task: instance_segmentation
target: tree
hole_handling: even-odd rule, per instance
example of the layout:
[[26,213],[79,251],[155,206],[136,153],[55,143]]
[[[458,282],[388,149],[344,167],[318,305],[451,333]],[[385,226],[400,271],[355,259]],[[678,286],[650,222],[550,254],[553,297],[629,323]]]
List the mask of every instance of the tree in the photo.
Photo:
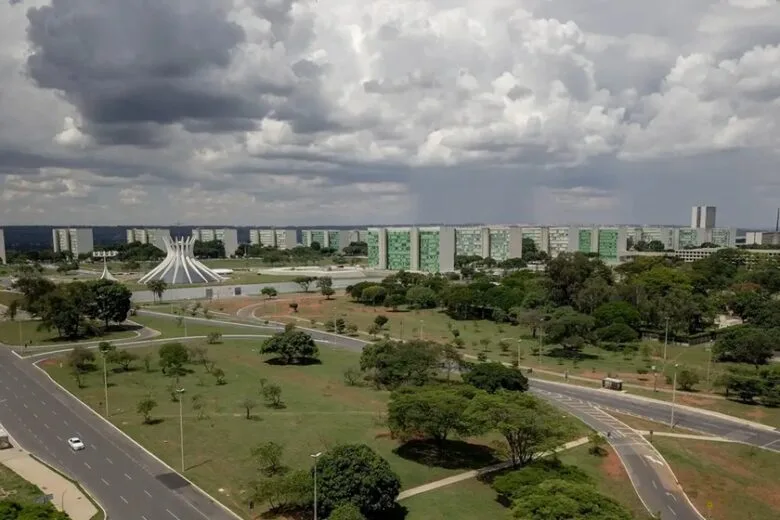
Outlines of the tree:
[[273,287],[267,286],[262,288],[260,292],[262,294],[261,295],[265,296],[269,299],[276,297],[278,295],[278,291]]
[[595,320],[595,326],[598,328],[606,327],[616,323],[622,323],[634,329],[638,329],[641,322],[641,316],[639,310],[631,304],[625,301],[611,301],[598,306],[594,311],[592,315]]
[[437,293],[430,288],[423,286],[413,286],[406,293],[406,301],[411,307],[419,309],[427,309],[436,307],[438,300]]
[[320,290],[322,295],[328,299],[336,292],[333,288],[333,281],[331,277],[327,276],[322,276],[324,277],[319,277],[316,281],[317,286]]
[[607,451],[604,446],[606,445],[606,441],[602,435],[597,432],[592,432],[588,437],[589,442],[589,446],[588,450],[590,454],[597,456],[607,456]]
[[[41,504],[34,504],[22,503],[5,498],[0,501],[0,519],[7,520],[70,520],[72,519],[64,512],[57,511],[51,503]],[[353,517],[343,517],[349,519]]]
[[320,507],[325,516],[344,503],[351,503],[358,507],[363,515],[376,517],[395,509],[395,502],[400,490],[400,480],[386,461],[368,446],[361,445],[339,445],[325,452],[321,457],[318,464],[318,476]]
[[292,328],[266,339],[260,349],[261,354],[276,354],[278,360],[284,364],[296,364],[301,363],[307,360],[316,359],[319,354],[318,348],[312,337],[305,332]]
[[245,411],[245,417],[247,420],[251,419],[251,411],[257,406],[257,402],[251,398],[247,397],[241,401],[241,406]]
[[168,284],[163,280],[152,280],[146,284],[152,292],[155,299],[155,301],[162,301],[163,294],[168,289]]
[[599,493],[592,485],[578,483],[557,479],[551,479],[534,486],[514,501],[512,509],[514,518],[521,520],[561,520],[565,519],[588,520],[631,520],[634,516],[615,500]]
[[94,368],[95,359],[95,355],[93,351],[89,350],[82,346],[75,346],[69,353],[67,359],[67,364],[75,370],[83,374]]
[[293,282],[299,285],[303,292],[309,292],[312,283],[314,283],[317,279],[316,277],[306,276],[299,276],[294,278]]
[[157,403],[151,396],[147,396],[140,401],[137,405],[137,412],[143,416],[144,420],[144,424],[150,424],[152,421],[151,414],[153,410],[157,407]]
[[208,333],[207,338],[207,344],[213,345],[219,343],[221,340],[222,336],[221,332],[213,331]]
[[385,340],[364,347],[360,360],[360,368],[369,375],[377,387],[395,388],[403,384],[422,385],[430,381],[438,369],[440,354],[440,346],[436,344],[417,340],[405,342],[398,342],[390,340]]
[[469,404],[469,397],[462,389],[442,387],[422,387],[420,388],[404,388],[394,391],[391,395],[388,407],[388,425],[393,436],[404,440],[423,437],[431,439],[440,447],[453,432],[464,436],[472,431],[472,426],[464,414]]
[[617,322],[596,330],[595,333],[596,337],[601,341],[617,343],[626,343],[635,341],[639,338],[639,334],[632,328],[624,323]]
[[514,320],[519,324],[531,329],[532,337],[536,339],[539,327],[541,326],[544,320],[545,316],[539,309],[524,309],[521,307],[514,307],[510,309],[509,314],[510,318]]
[[387,296],[384,300],[384,305],[388,308],[390,308],[393,312],[397,312],[398,308],[406,303],[406,300],[403,294],[394,293]]
[[116,350],[108,352],[106,356],[106,360],[112,363],[119,365],[123,371],[128,372],[133,362],[139,359],[137,355],[125,349],[121,350]]
[[467,420],[476,431],[495,431],[504,437],[512,465],[526,465],[542,453],[552,450],[562,444],[571,435],[572,425],[561,417],[560,412],[541,400],[527,393],[501,391],[491,394],[480,392],[471,401],[466,412]]
[[528,390],[528,379],[518,370],[507,367],[500,363],[492,362],[490,363],[483,363],[469,366],[469,370],[463,374],[463,380],[468,384],[490,393],[494,393],[500,389],[523,392]]
[[584,314],[579,313],[568,307],[563,307],[556,310],[545,324],[545,342],[549,344],[560,344],[570,354],[576,354],[581,348],[584,342],[589,336],[594,324],[593,318]]
[[299,509],[310,507],[312,500],[312,477],[310,472],[301,470],[276,475],[272,477],[256,480],[250,484],[250,498],[261,503],[267,503],[272,511],[284,511],[292,508]]
[[161,368],[164,374],[174,377],[183,376],[186,372],[184,367],[190,360],[190,352],[182,343],[166,343],[161,346],[158,352],[159,362]]
[[282,393],[282,389],[280,385],[274,383],[270,383],[263,386],[262,393],[267,402],[268,406],[275,408],[283,408],[284,406],[281,397]]
[[284,450],[284,446],[278,443],[272,441],[268,441],[260,444],[251,450],[251,454],[258,462],[260,466],[260,470],[267,476],[274,476],[283,473],[286,469],[282,461]]
[[373,306],[379,305],[383,303],[387,293],[386,289],[384,287],[377,285],[371,285],[362,290],[359,300],[363,303],[372,305]]
[[575,302],[579,311],[591,314],[599,306],[607,302],[612,292],[612,289],[603,276],[595,275],[588,278],[584,281],[582,286],[575,295]]
[[226,374],[222,368],[217,367],[212,369],[211,374],[216,380],[217,385],[221,386],[226,384]]
[[366,520],[357,506],[350,502],[346,502],[339,505],[332,511],[328,517],[328,520]]
[[380,314],[381,315],[377,315],[374,319],[374,324],[375,324],[381,329],[388,323],[389,319],[385,316]]
[[760,365],[767,364],[774,354],[776,343],[770,332],[752,325],[746,325],[728,329],[719,335],[713,346],[713,354],[718,361],[729,361],[741,363],[748,363],[754,365],[757,370]]
[[110,322],[120,323],[126,320],[131,307],[131,302],[132,292],[125,286],[117,282],[108,280],[98,280],[89,282],[90,300],[88,315],[91,318],[103,321],[105,328],[108,328]]
[[359,330],[357,325],[353,323],[348,323],[346,326],[346,331],[347,335],[351,336],[355,336],[358,334],[358,330]]
[[550,289],[550,299],[558,306],[569,306],[574,305],[576,296],[584,286],[586,281],[592,278],[601,277],[606,283],[611,283],[611,271],[601,260],[579,252],[573,253],[562,253],[547,263],[547,273]]
[[296,302],[292,302],[288,304],[289,308],[291,308],[292,309],[294,313],[296,313],[298,312],[299,304]]
[[356,386],[360,380],[362,373],[358,367],[349,367],[343,372],[344,381],[347,386]]
[[196,412],[198,420],[202,420],[205,416],[206,412],[206,404],[204,400],[202,395],[196,394],[191,397],[192,406],[192,410]]
[[342,318],[337,318],[334,323],[336,333],[343,334],[345,330],[346,326],[346,321]]
[[679,389],[685,391],[691,391],[695,385],[699,383],[700,379],[699,375],[695,372],[687,368],[683,368],[677,375],[677,384]]

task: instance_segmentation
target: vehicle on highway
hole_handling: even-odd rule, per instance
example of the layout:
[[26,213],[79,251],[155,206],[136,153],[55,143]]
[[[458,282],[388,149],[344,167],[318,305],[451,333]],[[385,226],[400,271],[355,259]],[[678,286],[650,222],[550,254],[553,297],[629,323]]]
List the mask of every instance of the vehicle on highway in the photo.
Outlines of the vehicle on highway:
[[72,437],[67,440],[67,442],[73,451],[77,451],[84,450],[85,448],[85,444],[77,437]]

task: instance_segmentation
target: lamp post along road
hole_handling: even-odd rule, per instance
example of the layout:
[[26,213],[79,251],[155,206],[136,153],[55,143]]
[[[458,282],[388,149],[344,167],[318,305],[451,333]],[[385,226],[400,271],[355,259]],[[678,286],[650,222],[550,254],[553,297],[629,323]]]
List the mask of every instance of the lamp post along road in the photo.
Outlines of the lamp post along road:
[[708,361],[707,368],[706,383],[708,390],[711,390],[710,383],[711,364],[712,360],[712,342],[711,340],[709,345],[706,349],[708,353]]
[[668,335],[669,325],[669,317],[665,317],[665,327],[664,344],[663,357],[664,367],[665,367],[667,360]]
[[675,411],[676,393],[677,369],[679,366],[679,364],[675,364],[674,369],[673,381],[672,398],[671,411],[670,424],[670,428],[674,429],[674,417]]
[[317,452],[319,453],[309,455],[314,459],[314,475],[313,490],[314,492],[313,497],[314,511],[313,516],[314,520],[317,520],[318,516],[317,486],[317,460],[322,454],[322,452]]
[[185,470],[184,445],[183,413],[183,394],[186,390],[182,388],[174,390],[178,396],[179,406],[180,430],[180,448],[181,464],[181,468],[182,474]]
[[420,325],[419,338],[421,342],[423,339],[423,331],[424,321],[422,320],[420,320]]

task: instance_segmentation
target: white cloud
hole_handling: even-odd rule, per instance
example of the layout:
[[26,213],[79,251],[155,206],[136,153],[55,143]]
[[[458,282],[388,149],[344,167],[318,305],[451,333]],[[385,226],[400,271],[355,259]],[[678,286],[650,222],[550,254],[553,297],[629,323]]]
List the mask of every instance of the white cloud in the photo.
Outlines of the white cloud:
[[[139,97],[120,82],[99,105],[84,93],[107,96],[105,89],[89,90],[86,85],[116,73],[111,55],[80,54],[79,70],[89,71],[79,85],[38,64],[36,85],[25,70],[29,5],[0,4],[0,176],[4,217],[10,221],[54,221],[66,213],[64,200],[88,200],[78,207],[86,223],[163,221],[290,224],[432,221],[567,221],[573,219],[615,221],[660,220],[685,209],[666,206],[667,172],[678,172],[674,191],[697,203],[707,175],[723,192],[711,192],[707,203],[739,204],[728,195],[732,187],[771,182],[765,166],[780,148],[780,6],[767,0],[659,0],[657,5],[604,0],[596,11],[577,0],[306,0],[268,3],[254,0],[199,0],[189,3],[174,31],[185,36],[191,22],[198,32],[173,50],[193,60],[189,90],[167,98],[163,87],[168,76],[188,73],[190,63],[170,58],[181,70],[153,69],[166,63],[163,49],[152,56],[143,38],[113,33],[142,25],[119,1],[100,3],[102,22],[115,29],[82,33],[84,41],[105,43],[103,52],[121,50],[126,68],[143,65],[161,94],[155,100]],[[206,30],[191,13],[221,5],[231,7],[228,18],[243,29],[244,39],[226,50],[219,45],[235,32],[216,23]],[[728,153],[739,158],[740,182],[719,176],[709,166],[714,154]],[[733,224],[753,224],[757,215],[770,210],[771,197],[750,207],[732,207]],[[659,202],[636,215],[626,202],[643,195]],[[30,215],[30,197],[47,210]],[[659,181],[638,183],[637,170]],[[200,102],[191,106],[187,97],[197,90]]]

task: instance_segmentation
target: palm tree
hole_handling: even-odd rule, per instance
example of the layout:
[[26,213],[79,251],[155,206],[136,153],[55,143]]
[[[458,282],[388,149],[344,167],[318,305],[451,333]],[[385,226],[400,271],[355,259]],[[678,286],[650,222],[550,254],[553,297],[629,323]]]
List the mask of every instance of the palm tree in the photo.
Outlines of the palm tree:
[[163,280],[153,280],[149,282],[148,281],[147,285],[154,295],[156,301],[162,301],[163,293],[167,290],[168,284]]

